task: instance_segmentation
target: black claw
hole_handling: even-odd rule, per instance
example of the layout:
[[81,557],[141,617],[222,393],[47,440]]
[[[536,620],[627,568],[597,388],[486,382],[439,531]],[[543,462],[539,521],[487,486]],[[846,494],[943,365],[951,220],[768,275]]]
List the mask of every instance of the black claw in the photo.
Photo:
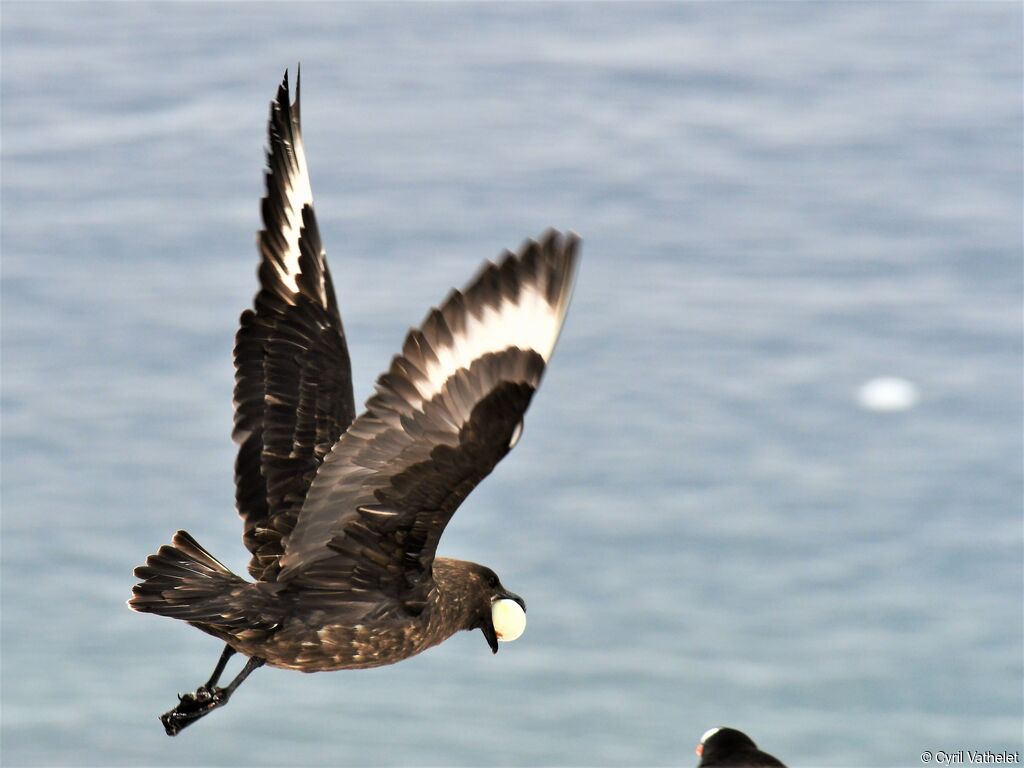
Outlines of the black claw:
[[211,690],[202,685],[194,694],[178,695],[179,703],[175,708],[163,714],[159,718],[163,725],[167,734],[173,736],[189,725],[225,703],[229,697],[224,695],[224,689],[216,688]]
[[265,663],[264,659],[257,657],[251,657],[243,669],[229,686],[223,688],[216,686],[215,682],[223,668],[224,663],[234,651],[229,648],[223,654],[216,670],[210,681],[198,688],[194,694],[178,694],[178,705],[173,709],[163,714],[159,718],[169,736],[173,736],[192,723],[214,710],[227,703],[235,689],[245,680],[252,671]]

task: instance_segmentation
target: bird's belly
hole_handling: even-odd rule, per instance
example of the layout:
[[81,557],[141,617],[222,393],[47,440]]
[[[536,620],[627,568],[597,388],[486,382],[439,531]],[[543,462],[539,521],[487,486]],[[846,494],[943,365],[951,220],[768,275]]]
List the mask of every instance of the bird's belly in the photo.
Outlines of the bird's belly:
[[444,638],[432,639],[417,621],[380,625],[349,625],[327,623],[315,626],[303,623],[286,624],[250,649],[243,643],[231,643],[245,654],[261,656],[271,666],[310,672],[379,667],[392,664],[414,655],[439,642]]

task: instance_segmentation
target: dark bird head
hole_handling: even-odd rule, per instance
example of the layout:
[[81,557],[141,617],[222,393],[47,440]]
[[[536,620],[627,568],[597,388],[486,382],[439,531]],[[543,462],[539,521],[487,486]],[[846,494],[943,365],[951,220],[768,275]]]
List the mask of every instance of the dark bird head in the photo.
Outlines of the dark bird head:
[[504,588],[494,571],[487,567],[474,564],[469,576],[472,583],[471,593],[474,601],[476,622],[472,628],[481,629],[493,653],[498,653],[498,641],[512,641],[518,638],[526,628],[526,604],[522,598]]
[[744,733],[736,729],[725,727],[716,727],[705,732],[696,748],[696,753],[701,759],[698,768],[716,766],[745,766],[749,768],[785,768],[783,764],[772,756],[757,749],[756,744]]

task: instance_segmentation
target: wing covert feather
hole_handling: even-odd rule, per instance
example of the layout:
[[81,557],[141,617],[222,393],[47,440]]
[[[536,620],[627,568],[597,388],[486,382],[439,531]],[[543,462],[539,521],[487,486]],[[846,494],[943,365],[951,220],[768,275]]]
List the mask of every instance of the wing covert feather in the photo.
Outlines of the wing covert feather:
[[560,333],[571,295],[579,238],[550,231],[539,242],[527,241],[517,255],[506,251],[499,264],[487,263],[463,291],[454,291],[407,336],[401,352],[377,382],[375,393],[317,471],[296,525],[286,541],[279,579],[360,599],[390,602],[413,614],[423,605],[432,585],[431,567],[439,538],[458,506],[510,449]]

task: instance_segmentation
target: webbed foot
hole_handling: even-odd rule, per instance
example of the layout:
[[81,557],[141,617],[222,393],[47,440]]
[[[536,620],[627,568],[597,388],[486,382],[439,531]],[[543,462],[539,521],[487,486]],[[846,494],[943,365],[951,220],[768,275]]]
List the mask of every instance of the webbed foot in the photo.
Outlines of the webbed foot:
[[176,707],[160,716],[160,720],[169,736],[174,736],[186,727],[215,709],[226,704],[233,693],[251,672],[265,663],[265,659],[258,657],[250,657],[245,666],[228,686],[223,688],[215,685],[223,670],[225,663],[234,652],[228,645],[225,650],[212,677],[206,684],[199,687],[194,694],[178,695],[179,702]]
[[199,687],[194,694],[178,695],[179,702],[176,707],[160,716],[160,720],[164,726],[167,735],[173,736],[189,725],[227,702],[230,695],[224,688],[216,687],[209,687],[205,685]]

